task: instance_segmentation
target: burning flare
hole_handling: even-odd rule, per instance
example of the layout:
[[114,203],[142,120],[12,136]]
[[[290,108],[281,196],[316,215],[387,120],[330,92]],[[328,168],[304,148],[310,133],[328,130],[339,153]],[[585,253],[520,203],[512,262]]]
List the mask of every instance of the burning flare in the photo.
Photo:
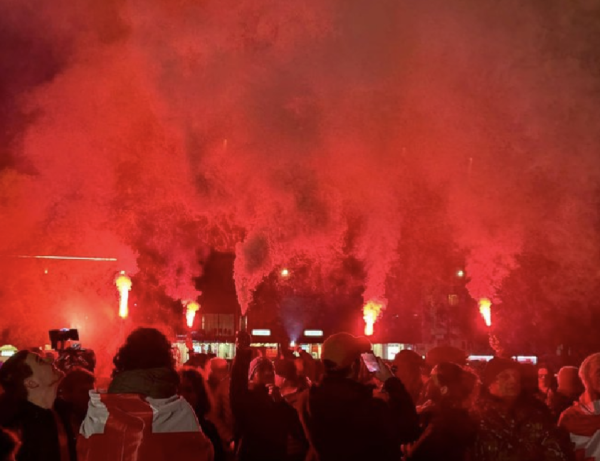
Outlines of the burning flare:
[[481,298],[479,301],[479,310],[484,320],[487,327],[491,327],[492,323],[491,316],[491,301],[487,298]]
[[132,282],[130,278],[125,274],[125,271],[121,271],[115,280],[115,284],[117,287],[120,294],[119,316],[124,319],[128,317],[128,295],[130,290],[132,286]]
[[367,302],[363,308],[363,318],[365,322],[364,334],[368,336],[373,335],[374,331],[374,325],[381,311],[384,307],[382,303],[373,300],[368,302]]
[[197,302],[191,301],[186,304],[186,317],[187,327],[192,328],[196,312],[200,309],[200,305]]

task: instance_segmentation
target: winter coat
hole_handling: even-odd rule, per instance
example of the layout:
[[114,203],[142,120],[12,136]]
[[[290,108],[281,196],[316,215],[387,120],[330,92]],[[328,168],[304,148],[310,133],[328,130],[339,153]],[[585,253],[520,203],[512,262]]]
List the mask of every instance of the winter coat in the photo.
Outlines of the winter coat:
[[484,395],[479,401],[473,415],[478,424],[478,432],[472,459],[483,461],[574,461],[574,454],[566,433],[555,426],[552,416],[548,408],[531,397],[518,399],[510,409],[502,400],[489,395]]
[[389,378],[383,388],[389,397],[387,401],[373,397],[373,388],[345,378],[325,376],[320,385],[313,385],[307,392],[300,395],[303,400],[298,403],[303,421],[312,449],[320,461],[353,461],[374,460],[383,461],[400,459],[400,444],[414,441],[418,435],[418,419],[412,399],[398,378]]

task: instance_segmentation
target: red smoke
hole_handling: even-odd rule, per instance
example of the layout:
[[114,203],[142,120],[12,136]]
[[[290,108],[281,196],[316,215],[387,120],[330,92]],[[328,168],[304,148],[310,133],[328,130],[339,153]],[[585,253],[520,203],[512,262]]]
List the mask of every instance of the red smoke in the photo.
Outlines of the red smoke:
[[[10,2],[13,35],[26,35],[39,23],[50,25],[34,38],[53,50],[58,71],[50,78],[20,90],[10,113],[29,116],[10,141],[11,162],[0,173],[0,254],[68,254],[117,257],[118,265],[56,266],[57,279],[48,284],[37,265],[2,257],[0,298],[12,336],[39,342],[43,331],[72,317],[109,328],[118,311],[113,279],[119,269],[135,274],[137,257],[174,299],[193,299],[198,295],[191,278],[200,275],[199,253],[212,246],[236,252],[235,275],[239,301],[245,312],[262,277],[299,256],[327,267],[347,254],[360,258],[366,270],[364,299],[385,299],[389,269],[402,264],[396,254],[409,192],[422,182],[447,201],[447,230],[468,254],[467,267],[471,296],[495,298],[504,278],[517,266],[516,257],[527,248],[550,253],[574,267],[585,267],[598,250],[592,229],[598,213],[591,202],[599,174],[596,156],[599,132],[593,129],[598,108],[596,79],[576,62],[585,51],[586,36],[573,35],[563,44],[542,33],[551,25],[573,31],[521,2],[431,1],[419,2],[336,0],[290,3],[267,0],[242,1],[234,5],[218,2],[168,1],[80,2],[76,8],[66,0],[25,15],[27,2]],[[574,6],[564,7],[569,18],[581,13]],[[14,77],[25,71],[15,66]]]

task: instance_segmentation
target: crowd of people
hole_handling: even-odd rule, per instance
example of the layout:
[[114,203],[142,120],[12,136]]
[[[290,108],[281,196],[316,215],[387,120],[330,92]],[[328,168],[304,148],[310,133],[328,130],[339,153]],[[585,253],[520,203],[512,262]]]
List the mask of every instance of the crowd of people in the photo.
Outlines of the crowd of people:
[[64,373],[51,360],[32,350],[20,350],[0,367],[0,461],[318,461],[436,461],[565,461],[600,460],[600,352],[587,357],[579,367],[563,367],[555,374],[549,365],[524,365],[505,357],[495,357],[481,368],[470,368],[462,357],[424,358],[409,350],[399,352],[390,364],[379,358],[369,367],[363,358],[372,349],[367,340],[344,333],[333,334],[323,342],[320,361],[303,351],[282,353],[277,359],[267,357],[264,351],[251,347],[251,337],[240,331],[234,363],[204,354],[194,354],[184,366],[177,370],[168,338],[154,328],[139,328],[130,334],[113,359],[114,368],[106,389],[102,389],[92,370],[74,366]]

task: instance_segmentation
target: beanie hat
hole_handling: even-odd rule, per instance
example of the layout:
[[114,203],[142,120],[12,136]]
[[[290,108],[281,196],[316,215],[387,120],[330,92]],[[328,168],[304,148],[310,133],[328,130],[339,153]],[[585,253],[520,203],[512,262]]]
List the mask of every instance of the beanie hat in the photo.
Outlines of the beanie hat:
[[483,373],[482,381],[485,387],[489,387],[495,380],[498,375],[502,372],[508,369],[519,369],[519,363],[510,359],[495,357],[487,363]]

